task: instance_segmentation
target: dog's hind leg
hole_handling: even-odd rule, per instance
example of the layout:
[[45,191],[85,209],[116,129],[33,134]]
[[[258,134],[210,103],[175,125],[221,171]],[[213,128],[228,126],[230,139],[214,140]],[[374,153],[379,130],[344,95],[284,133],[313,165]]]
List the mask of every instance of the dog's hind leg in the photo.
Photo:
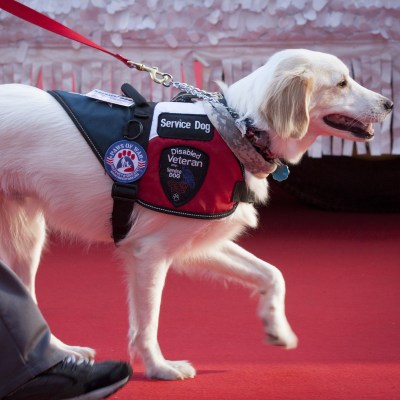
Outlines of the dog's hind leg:
[[174,262],[174,267],[186,273],[195,272],[214,275],[228,281],[234,281],[256,290],[260,295],[259,316],[263,321],[266,333],[267,342],[273,345],[286,347],[288,349],[296,347],[298,341],[287,320],[285,313],[285,281],[280,271],[275,267],[267,263],[248,252],[233,242],[228,241],[218,249],[214,249],[202,259],[201,258],[189,259],[178,262]]
[[193,378],[195,375],[195,370],[188,361],[169,361],[165,359],[160,349],[157,339],[159,316],[162,293],[169,265],[167,260],[157,260],[155,256],[148,252],[143,252],[146,254],[134,257],[127,255],[126,258],[129,277],[130,339],[130,347],[132,359],[137,352],[141,358],[145,367],[145,373],[147,377],[155,379],[168,380],[178,380],[188,378]]
[[28,198],[23,198],[16,196],[8,197],[0,195],[0,256],[7,265],[17,274],[28,290],[36,303],[35,278],[46,236],[46,228],[44,216],[40,207],[34,199]]
[[[16,196],[5,196],[0,194],[0,257],[19,277],[31,295],[34,301],[37,303],[35,288],[35,279],[46,237],[46,225],[44,216],[41,208],[39,204],[35,199]],[[62,350],[67,354],[72,354],[79,358],[93,358],[95,353],[93,349],[85,347],[72,346],[68,346],[52,335],[51,339],[51,343]]]

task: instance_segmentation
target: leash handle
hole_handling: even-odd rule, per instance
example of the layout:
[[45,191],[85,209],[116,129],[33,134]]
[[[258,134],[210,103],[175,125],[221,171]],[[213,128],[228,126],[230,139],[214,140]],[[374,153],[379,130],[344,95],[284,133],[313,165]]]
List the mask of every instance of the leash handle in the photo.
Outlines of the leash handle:
[[142,64],[136,63],[128,59],[117,53],[114,53],[101,46],[73,30],[43,14],[15,0],[0,0],[0,8],[14,15],[15,16],[49,31],[56,34],[81,43],[85,45],[96,49],[112,56],[124,63],[124,64],[130,68],[135,68],[140,71],[144,71],[149,73],[152,80],[157,83],[169,86],[172,79],[170,74],[159,72],[157,67],[149,67]]

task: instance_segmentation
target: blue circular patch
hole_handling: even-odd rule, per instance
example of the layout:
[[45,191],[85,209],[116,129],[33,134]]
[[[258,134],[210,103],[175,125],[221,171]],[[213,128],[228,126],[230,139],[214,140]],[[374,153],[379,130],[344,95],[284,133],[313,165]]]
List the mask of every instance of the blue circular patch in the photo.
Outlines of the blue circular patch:
[[148,161],[146,152],[140,145],[135,142],[126,140],[122,140],[112,144],[108,149],[104,157],[104,162],[105,170],[114,181],[125,183],[131,183],[141,178],[145,172],[147,167]]

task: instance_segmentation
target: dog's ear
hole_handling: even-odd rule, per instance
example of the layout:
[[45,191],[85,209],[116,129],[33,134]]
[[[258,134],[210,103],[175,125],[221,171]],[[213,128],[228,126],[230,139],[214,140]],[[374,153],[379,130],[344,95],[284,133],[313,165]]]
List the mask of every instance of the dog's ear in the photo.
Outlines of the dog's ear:
[[283,68],[279,68],[267,90],[267,94],[260,108],[261,114],[276,133],[286,139],[290,138],[299,139],[303,138],[307,132],[309,123],[309,105],[310,97],[313,85],[313,81],[310,74],[303,68],[297,71]]

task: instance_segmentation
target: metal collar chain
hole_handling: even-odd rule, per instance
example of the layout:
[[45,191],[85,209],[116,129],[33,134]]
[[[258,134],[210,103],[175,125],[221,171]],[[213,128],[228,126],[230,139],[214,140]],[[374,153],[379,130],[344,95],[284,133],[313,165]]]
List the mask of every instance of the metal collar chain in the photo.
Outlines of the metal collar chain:
[[224,97],[221,92],[210,92],[202,90],[186,83],[179,82],[175,81],[171,78],[169,84],[163,84],[166,86],[172,86],[175,88],[185,92],[190,95],[190,97],[196,98],[207,101],[214,104],[217,103],[223,105],[225,108],[233,118],[237,127],[242,133],[243,136],[245,136],[252,122],[248,118],[244,119],[231,108],[228,106]]
[[171,82],[169,86],[171,85],[175,88],[185,92],[193,96],[202,100],[206,100],[211,102],[214,103],[219,103],[220,101],[223,97],[221,93],[217,92],[211,92],[205,91],[188,84],[171,80]]

